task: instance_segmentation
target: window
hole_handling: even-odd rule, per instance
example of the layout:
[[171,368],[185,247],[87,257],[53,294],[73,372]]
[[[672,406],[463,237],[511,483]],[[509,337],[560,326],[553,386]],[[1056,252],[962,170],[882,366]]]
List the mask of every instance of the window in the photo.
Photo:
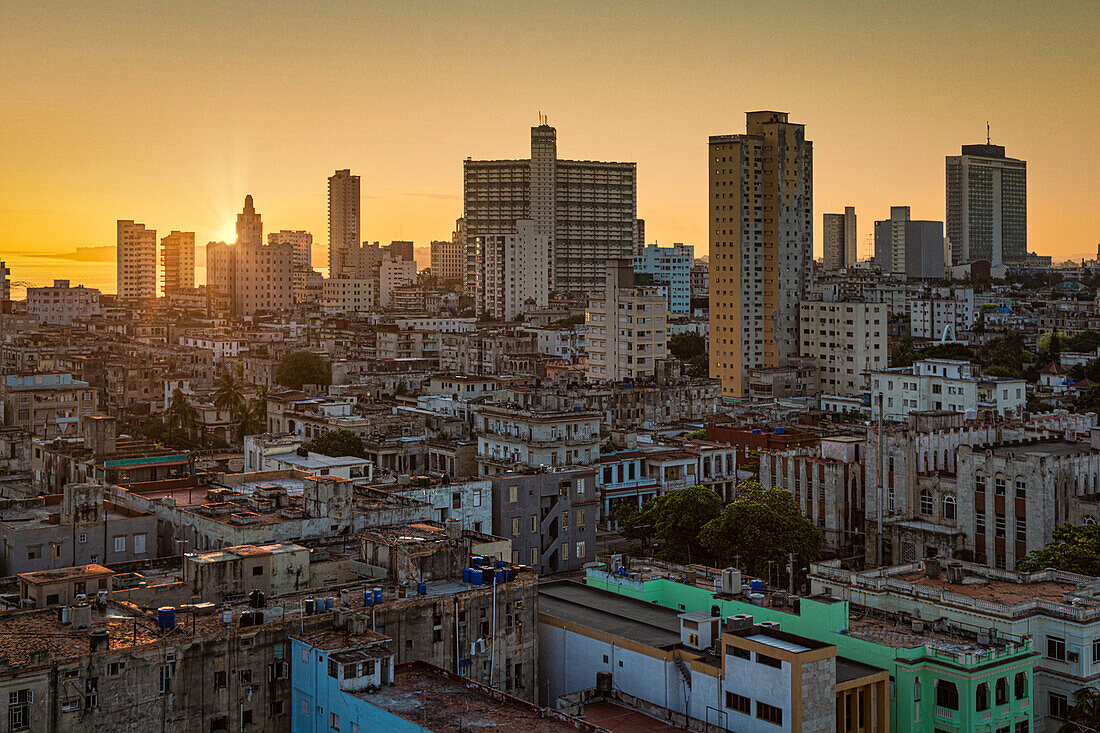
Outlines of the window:
[[71,712],[80,710],[81,702],[80,697],[70,697],[62,699],[61,708],[62,712]]
[[561,518],[561,527],[564,531],[564,529],[568,529],[569,525],[569,513],[566,509],[566,511],[562,511]]
[[978,473],[975,477],[975,491],[978,493],[984,493],[986,489],[985,477]]
[[996,705],[1003,705],[1007,704],[1009,700],[1008,683],[1007,677],[1002,677],[997,679],[995,689]]
[[520,517],[513,517],[511,521],[512,527],[512,536],[520,536]]
[[751,659],[751,653],[746,649],[734,646],[727,646],[726,648],[729,654],[731,654],[736,657],[747,660]]
[[997,513],[995,516],[995,536],[999,538],[1004,538],[1006,535],[1006,516],[1002,513]]
[[42,556],[42,545],[35,545],[27,547],[27,557],[29,560],[34,559],[40,559]]
[[284,700],[274,700],[269,705],[269,717],[277,717],[284,714]]
[[1027,720],[1019,721],[1015,724],[1014,733],[1029,733],[1030,727],[1028,719]]
[[78,533],[78,541],[81,545],[87,542],[87,533]]
[[586,543],[583,541],[576,543],[575,554],[576,559],[582,559],[586,557]]
[[1069,711],[1068,696],[1058,693],[1048,692],[1048,715],[1058,718],[1066,718]]
[[976,701],[976,711],[983,711],[989,708],[989,684],[984,682],[978,685],[976,689],[975,699]]
[[330,728],[334,730],[340,730],[340,722],[338,714],[334,713],[330,713]]
[[508,488],[508,499],[509,503],[516,503],[518,499],[518,485],[510,485]]
[[1028,696],[1028,677],[1026,672],[1020,672],[1015,675],[1014,682],[1014,694],[1016,699],[1026,699]]
[[698,646],[699,642],[699,635],[696,633],[689,632],[688,637],[688,642],[689,646]]
[[171,665],[161,665],[160,676],[160,690],[161,694],[171,693],[172,668]]
[[562,542],[560,548],[560,552],[561,560],[564,561],[569,559],[569,548],[570,546],[568,542]]
[[576,527],[583,529],[586,524],[586,510],[583,508],[576,510]]
[[134,554],[146,554],[146,534],[135,534],[133,538],[134,542]]
[[726,695],[726,707],[739,713],[747,715],[751,715],[751,699],[733,692],[727,690]]
[[18,690],[20,691],[9,692],[9,730],[15,730],[23,728],[29,728],[29,707],[33,700],[33,692],[29,689]]
[[114,552],[121,553],[126,551],[126,538],[124,535],[114,537]]
[[1016,522],[1016,530],[1015,535],[1016,541],[1022,542],[1026,542],[1026,518],[1022,517],[1016,517],[1015,524]]
[[980,511],[976,514],[976,534],[984,535],[986,532],[986,521],[984,512]]
[[783,723],[782,709],[767,704],[757,700],[756,705],[756,718],[781,726]]
[[944,519],[949,520],[956,520],[956,499],[952,496],[944,495],[942,502],[942,514]]
[[1065,639],[1048,635],[1046,638],[1047,644],[1046,657],[1061,661],[1066,661],[1066,648]]
[[999,475],[995,477],[995,494],[1001,496],[1005,495],[1006,491],[1006,482],[1003,476]]
[[107,665],[107,675],[110,677],[114,677],[119,676],[125,667],[125,662],[112,662]]
[[950,710],[958,710],[959,696],[957,685],[953,682],[941,679],[936,681],[935,693],[936,695],[936,706]]
[[1026,499],[1026,492],[1025,483],[1023,477],[1017,476],[1015,479],[1015,496],[1019,499]]
[[482,499],[480,490],[474,491],[472,496],[473,502],[473,507],[480,507],[481,505]]
[[782,663],[779,659],[762,654],[756,653],[755,657],[757,663],[776,668],[782,668]]
[[225,670],[215,670],[214,675],[214,685],[215,689],[221,689],[227,687],[227,674]]
[[920,513],[924,515],[931,516],[933,513],[933,504],[932,493],[927,489],[923,489],[920,493]]

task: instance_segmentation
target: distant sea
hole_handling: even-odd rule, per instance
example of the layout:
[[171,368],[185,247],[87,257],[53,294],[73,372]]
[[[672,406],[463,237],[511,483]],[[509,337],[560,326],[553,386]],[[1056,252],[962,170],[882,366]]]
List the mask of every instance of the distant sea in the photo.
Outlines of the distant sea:
[[[103,294],[114,294],[116,290],[116,263],[114,259],[88,258],[72,259],[63,254],[41,256],[22,253],[0,253],[0,258],[10,271],[11,297],[15,300],[25,299],[27,286],[36,287],[52,285],[54,280],[69,280],[71,286],[82,286],[99,289]],[[206,272],[205,265],[196,265],[196,284],[205,284]]]

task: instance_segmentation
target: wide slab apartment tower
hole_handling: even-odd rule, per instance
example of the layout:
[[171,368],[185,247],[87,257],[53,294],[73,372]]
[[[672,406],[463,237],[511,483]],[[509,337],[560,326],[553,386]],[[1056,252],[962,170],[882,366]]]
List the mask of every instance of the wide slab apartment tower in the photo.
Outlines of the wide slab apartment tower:
[[639,230],[636,218],[636,163],[563,160],[557,157],[556,129],[546,124],[531,128],[531,158],[511,160],[464,160],[464,239],[468,247],[471,277],[478,277],[476,249],[480,238],[490,235],[517,234],[516,222],[526,220],[534,222],[534,242],[544,238],[548,242],[549,284],[551,290],[563,292],[588,292],[601,290],[604,284],[605,264],[608,259],[631,258],[640,244],[635,241]]
[[760,111],[747,113],[746,134],[711,136],[709,140],[710,344],[710,375],[721,380],[723,396],[737,399],[747,394],[749,369],[782,366],[799,353],[799,302],[806,294],[812,269],[812,143],[805,139],[804,125],[790,123],[786,112]]

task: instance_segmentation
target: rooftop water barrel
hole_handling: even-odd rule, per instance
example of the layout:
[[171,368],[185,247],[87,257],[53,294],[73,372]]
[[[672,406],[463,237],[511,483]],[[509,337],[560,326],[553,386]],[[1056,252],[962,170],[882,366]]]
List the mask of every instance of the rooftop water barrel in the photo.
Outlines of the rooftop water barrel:
[[161,629],[175,628],[175,608],[170,606],[166,606],[158,608],[157,613],[157,626]]
[[377,604],[382,602],[382,595],[383,595],[381,587],[375,587],[373,590],[374,603]]
[[364,605],[369,606],[373,605],[373,591],[369,589],[364,592]]
[[325,598],[325,611],[330,611],[334,609],[335,603],[335,597],[329,596]]
[[470,582],[475,585],[481,585],[483,581],[483,574],[481,569],[475,567],[471,569]]
[[427,592],[427,587],[425,583],[417,583],[417,594],[420,596],[425,596]]
[[463,569],[462,574],[462,583],[468,584],[472,581],[470,580],[471,574],[471,569],[468,567]]
[[764,586],[763,581],[758,579],[751,579],[750,582],[750,587],[751,591],[755,593],[763,590]]

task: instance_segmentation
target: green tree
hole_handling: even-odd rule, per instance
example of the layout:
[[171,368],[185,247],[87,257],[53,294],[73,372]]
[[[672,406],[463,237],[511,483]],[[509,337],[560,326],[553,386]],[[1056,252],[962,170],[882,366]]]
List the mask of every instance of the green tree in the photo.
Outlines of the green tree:
[[741,569],[750,574],[765,577],[771,564],[787,567],[789,553],[794,553],[796,576],[811,562],[819,558],[824,541],[823,534],[802,512],[790,492],[777,489],[763,489],[757,481],[747,480],[738,485],[739,495],[724,507],[720,515],[703,526],[700,537],[701,546],[713,554],[720,566],[730,565],[739,556]]
[[237,375],[228,369],[223,369],[216,379],[214,385],[214,405],[220,411],[225,411],[229,413],[232,420],[236,420],[244,400],[242,384]]
[[252,398],[242,399],[238,413],[235,419],[237,423],[235,431],[236,439],[243,443],[244,436],[262,433],[266,430],[267,405],[268,389],[266,385],[262,385],[257,388],[257,392]]
[[328,431],[310,441],[303,446],[309,451],[333,457],[351,456],[365,458],[366,454],[362,439],[353,432],[343,429]]
[[1032,572],[1049,567],[1064,571],[1092,576],[1100,576],[1100,525],[1092,524],[1077,526],[1067,523],[1059,526],[1052,532],[1052,541],[1042,548],[1029,554],[1016,564],[1016,570],[1024,572]]
[[668,340],[668,350],[672,356],[683,361],[688,361],[698,356],[706,354],[708,346],[705,338],[695,331],[673,334]]
[[919,354],[919,359],[931,359],[936,358],[969,361],[973,360],[975,355],[972,349],[964,343],[946,343],[944,344],[935,344],[922,349]]
[[901,367],[910,366],[916,357],[912,336],[909,334],[903,334],[891,347],[889,363],[889,367]]
[[1059,728],[1059,733],[1093,733],[1100,730],[1100,690],[1094,687],[1085,687],[1077,691],[1074,695],[1074,705],[1070,710],[1065,721]]
[[331,384],[331,371],[329,366],[320,355],[309,351],[295,351],[284,356],[277,365],[275,371],[275,381],[280,385],[292,390],[301,390],[305,384],[327,385]]
[[186,436],[190,436],[191,431],[197,421],[197,412],[181,389],[177,387],[172,392],[170,403],[165,412],[164,418],[168,429],[168,435],[171,440],[174,430],[183,431]]
[[1074,403],[1074,408],[1076,412],[1100,412],[1100,385],[1090,387],[1090,388],[1076,397]]
[[699,541],[700,532],[704,524],[718,516],[722,506],[721,497],[711,489],[701,486],[673,490],[646,502],[640,510],[630,507],[624,507],[618,517],[622,522],[622,535],[626,538],[640,543],[647,549],[655,539],[659,545],[657,554],[664,559],[681,562],[696,562],[707,555]]

